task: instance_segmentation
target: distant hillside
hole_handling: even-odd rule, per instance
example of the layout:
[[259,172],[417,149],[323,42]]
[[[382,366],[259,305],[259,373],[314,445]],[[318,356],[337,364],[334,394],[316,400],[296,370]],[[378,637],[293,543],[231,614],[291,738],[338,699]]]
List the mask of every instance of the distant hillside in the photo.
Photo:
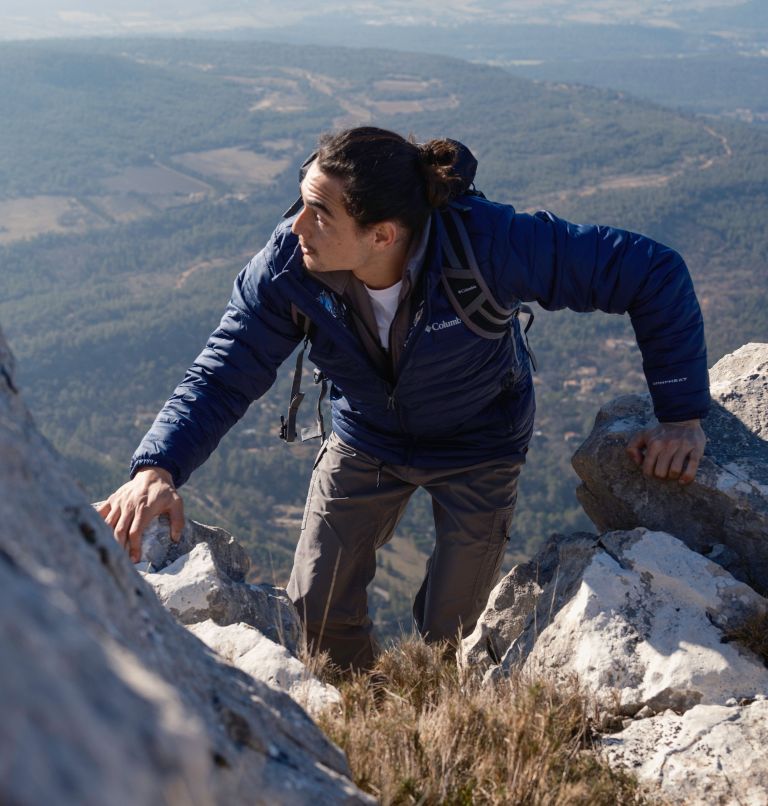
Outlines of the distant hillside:
[[[263,242],[297,192],[296,169],[322,129],[370,121],[424,138],[445,134],[466,141],[481,160],[477,184],[489,196],[527,210],[541,205],[575,221],[599,221],[645,232],[678,248],[687,257],[704,307],[712,361],[727,351],[768,334],[766,133],[745,126],[689,117],[603,89],[533,83],[497,69],[443,57],[249,43],[134,40],[0,45],[0,108],[7,112],[0,133],[0,321],[22,364],[21,384],[43,430],[70,461],[95,501],[124,479],[129,456],[157,410],[218,321],[236,273]],[[523,480],[510,557],[531,552],[551,531],[589,526],[575,501],[569,455],[588,428],[599,403],[621,392],[643,390],[640,361],[628,322],[618,317],[541,312],[530,336],[540,361],[538,427]],[[228,527],[250,546],[262,576],[286,581],[315,445],[287,449],[275,435],[290,383],[287,367],[272,392],[258,403],[184,490],[190,514]],[[373,599],[382,621],[405,616],[430,543],[430,502],[418,495],[397,536],[397,551],[383,551]]]

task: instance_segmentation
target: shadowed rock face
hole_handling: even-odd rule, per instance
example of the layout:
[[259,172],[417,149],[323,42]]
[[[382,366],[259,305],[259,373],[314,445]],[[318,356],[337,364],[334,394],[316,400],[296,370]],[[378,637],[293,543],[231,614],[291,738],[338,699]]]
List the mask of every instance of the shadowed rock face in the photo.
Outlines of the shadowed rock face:
[[289,697],[217,661],[206,647],[172,618],[136,572],[57,455],[37,431],[15,387],[11,357],[0,334],[0,644],[0,751],[3,773],[0,779],[0,801],[10,803],[114,804],[159,803],[188,804],[360,803],[372,802],[350,783],[345,759]]
[[[592,559],[597,549],[597,536],[589,533],[575,533],[571,535],[554,535],[531,561],[516,565],[498,584],[491,593],[486,608],[479,619],[474,630],[462,643],[462,661],[471,667],[487,669],[499,663],[513,643],[517,641],[532,618],[535,623],[543,604],[542,593],[550,589],[549,602],[543,605],[542,628],[548,622],[554,607],[552,596],[556,595],[562,600],[575,592],[572,586],[578,583],[578,575]],[[560,570],[564,567],[568,569],[568,578],[561,579]]]
[[632,529],[639,526],[672,533],[698,552],[706,555],[763,594],[768,593],[768,344],[749,344],[718,362],[710,372],[713,406],[703,425],[709,442],[695,482],[686,488],[674,482],[646,479],[624,453],[629,437],[653,418],[649,398],[629,396],[619,398],[601,408],[590,436],[573,457],[573,465],[583,482],[576,491],[583,508],[600,531]]

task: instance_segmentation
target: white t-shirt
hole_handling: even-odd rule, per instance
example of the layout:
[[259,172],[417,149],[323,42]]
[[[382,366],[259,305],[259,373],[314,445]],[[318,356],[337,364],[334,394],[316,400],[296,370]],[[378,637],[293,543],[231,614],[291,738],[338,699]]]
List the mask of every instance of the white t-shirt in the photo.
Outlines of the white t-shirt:
[[386,289],[375,290],[365,286],[367,292],[370,298],[378,329],[379,337],[382,347],[388,349],[389,330],[397,309],[403,281],[401,280]]

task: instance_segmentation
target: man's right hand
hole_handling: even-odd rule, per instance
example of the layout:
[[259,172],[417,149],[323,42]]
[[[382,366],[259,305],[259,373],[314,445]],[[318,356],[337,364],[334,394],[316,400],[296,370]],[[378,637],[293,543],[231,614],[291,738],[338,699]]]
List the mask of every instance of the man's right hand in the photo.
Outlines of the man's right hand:
[[159,467],[144,467],[137,472],[133,479],[118,489],[105,501],[96,506],[97,511],[114,531],[115,537],[121,545],[128,550],[132,562],[139,562],[141,555],[141,543],[144,530],[154,518],[162,514],[168,514],[170,521],[171,538],[175,541],[179,541],[184,524],[183,502],[176,490],[169,472]]

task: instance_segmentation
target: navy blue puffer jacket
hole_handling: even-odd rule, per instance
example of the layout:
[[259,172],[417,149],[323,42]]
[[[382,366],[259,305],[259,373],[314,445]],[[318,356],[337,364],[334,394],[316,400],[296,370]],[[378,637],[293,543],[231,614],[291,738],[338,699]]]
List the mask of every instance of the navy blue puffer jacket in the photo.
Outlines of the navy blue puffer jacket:
[[[133,457],[131,471],[152,464],[169,470],[178,486],[210,455],[226,432],[273,383],[279,367],[304,336],[291,315],[292,303],[314,323],[310,358],[332,381],[332,429],[350,444],[386,462],[428,468],[465,466],[496,458],[523,459],[532,431],[535,404],[529,366],[516,319],[506,337],[493,341],[473,334],[457,317],[441,285],[440,221],[435,215],[414,318],[394,380],[381,376],[355,332],[347,304],[304,268],[296,236],[291,233],[289,220],[278,226],[264,249],[238,275],[228,307],[206,346],[157,417]],[[481,269],[500,304],[512,308],[517,301],[535,301],[545,308],[629,313],[643,357],[643,367],[659,420],[677,421],[704,416],[709,404],[707,365],[701,313],[685,263],[676,252],[641,235],[609,227],[573,225],[546,212],[518,215],[512,207],[469,196],[461,198],[466,226]]]

